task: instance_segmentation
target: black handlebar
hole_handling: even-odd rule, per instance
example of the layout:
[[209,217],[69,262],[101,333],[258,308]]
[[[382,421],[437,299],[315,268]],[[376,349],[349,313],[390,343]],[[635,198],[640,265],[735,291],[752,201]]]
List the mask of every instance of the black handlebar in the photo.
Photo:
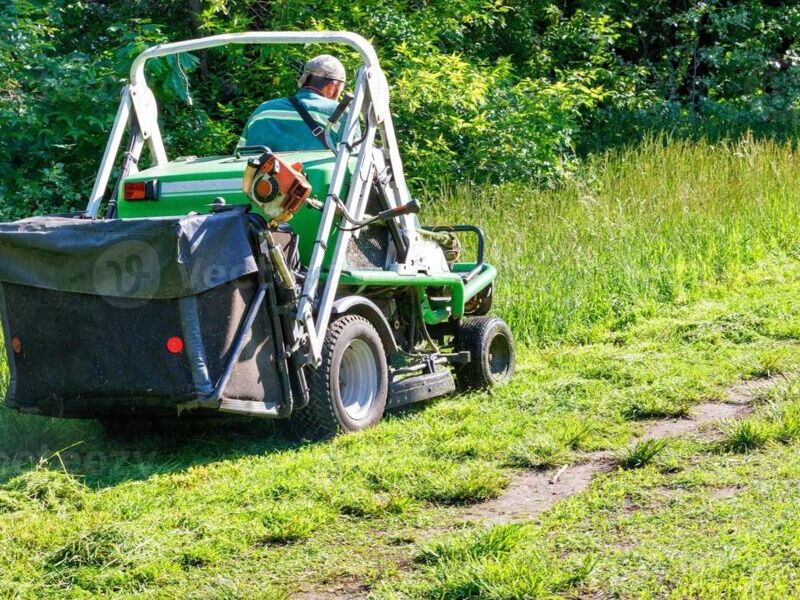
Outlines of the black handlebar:
[[484,262],[485,237],[481,228],[471,225],[452,225],[450,226],[439,226],[427,228],[431,231],[436,232],[470,232],[475,234],[478,242],[476,266],[468,273],[464,277],[464,281],[468,282],[481,272],[483,268]]
[[253,146],[249,146],[237,147],[233,154],[237,158],[241,158],[242,154],[256,154],[273,153],[267,146],[259,145],[255,145]]
[[334,111],[331,115],[328,120],[331,125],[336,124],[341,117],[352,101],[354,97],[352,93],[346,93],[342,99],[339,103]]

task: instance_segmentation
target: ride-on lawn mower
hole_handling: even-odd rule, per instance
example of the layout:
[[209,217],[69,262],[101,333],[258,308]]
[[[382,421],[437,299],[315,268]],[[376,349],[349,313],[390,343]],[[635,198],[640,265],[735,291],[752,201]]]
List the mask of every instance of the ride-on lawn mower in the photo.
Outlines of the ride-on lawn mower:
[[[122,429],[138,419],[211,411],[289,420],[300,435],[311,440],[359,430],[379,422],[384,411],[465,388],[489,387],[512,376],[515,360],[514,341],[505,322],[489,314],[496,271],[484,259],[484,234],[475,226],[422,227],[417,218],[419,204],[409,196],[390,112],[387,83],[371,44],[356,34],[341,32],[253,32],[222,35],[152,47],[135,58],[86,211],[64,216],[38,217],[0,225],[0,313],[11,376],[6,404],[21,411],[52,416],[95,418]],[[230,44],[302,44],[341,43],[357,50],[362,60],[352,95],[345,98],[325,125],[326,139],[343,114],[341,142],[327,150],[275,153],[264,147],[241,147],[231,156],[168,158],[159,129],[155,99],[145,80],[146,60]],[[109,187],[111,173],[127,132],[119,179]],[[154,166],[140,172],[136,166],[146,143]],[[472,236],[473,261],[461,261],[464,236]]]

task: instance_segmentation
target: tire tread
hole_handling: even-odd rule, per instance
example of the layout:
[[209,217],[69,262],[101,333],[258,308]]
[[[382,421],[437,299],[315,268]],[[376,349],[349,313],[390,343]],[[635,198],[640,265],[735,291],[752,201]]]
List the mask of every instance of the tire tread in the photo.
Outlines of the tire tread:
[[362,316],[350,314],[341,317],[332,322],[325,337],[321,351],[322,362],[319,368],[313,369],[309,382],[309,402],[307,406],[294,413],[291,418],[291,427],[295,435],[303,439],[316,441],[328,439],[333,437],[342,431],[331,401],[331,375],[332,357],[335,351],[338,340],[345,331],[355,323],[363,322],[372,327],[371,323]]
[[513,338],[507,324],[500,318],[496,316],[473,316],[465,318],[456,336],[455,343],[456,351],[470,351],[470,362],[456,370],[456,378],[458,386],[463,389],[471,390],[491,387],[497,383],[485,372],[482,362],[482,354],[488,344],[488,337],[492,329],[496,327],[500,328],[501,332],[509,338],[511,345],[511,370],[513,374],[515,359],[515,354],[513,346]]

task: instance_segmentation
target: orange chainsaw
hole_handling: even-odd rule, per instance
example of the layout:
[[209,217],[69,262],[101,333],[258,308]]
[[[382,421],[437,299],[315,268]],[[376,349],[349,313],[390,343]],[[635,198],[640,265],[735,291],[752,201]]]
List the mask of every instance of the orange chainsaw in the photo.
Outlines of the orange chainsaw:
[[303,165],[299,163],[290,164],[268,150],[259,157],[248,160],[243,177],[243,191],[264,213],[268,219],[281,223],[289,221],[308,199],[312,188],[302,171]]

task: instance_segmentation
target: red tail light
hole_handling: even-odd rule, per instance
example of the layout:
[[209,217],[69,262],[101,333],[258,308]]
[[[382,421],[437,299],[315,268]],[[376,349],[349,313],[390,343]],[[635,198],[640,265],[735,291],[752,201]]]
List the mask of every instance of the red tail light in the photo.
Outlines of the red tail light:
[[126,182],[124,186],[123,196],[126,201],[135,201],[158,200],[159,194],[158,180],[148,180],[150,181]]
[[11,347],[14,353],[17,354],[21,354],[22,350],[22,343],[19,337],[12,337],[11,342]]
[[173,336],[168,339],[166,343],[167,350],[173,354],[178,354],[182,352],[184,348],[184,343],[182,339],[177,336]]

